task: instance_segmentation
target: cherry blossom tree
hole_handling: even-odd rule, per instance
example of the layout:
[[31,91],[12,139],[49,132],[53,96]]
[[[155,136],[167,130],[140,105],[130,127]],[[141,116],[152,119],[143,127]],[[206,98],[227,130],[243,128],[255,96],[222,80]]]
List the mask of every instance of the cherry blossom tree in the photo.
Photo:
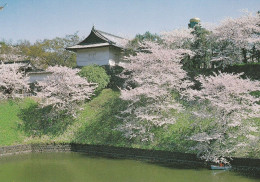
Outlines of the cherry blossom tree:
[[20,70],[21,65],[19,64],[13,63],[15,64],[7,64],[1,63],[0,66],[0,101],[1,99],[16,98],[20,98],[24,97],[25,93],[29,92],[29,77],[23,72],[25,71]]
[[246,11],[245,15],[238,18],[228,18],[224,19],[221,23],[212,30],[213,34],[212,33],[213,38],[217,43],[215,47],[213,56],[212,61],[217,62],[221,61],[224,64],[228,64],[244,62],[247,63],[248,59],[248,55],[252,50],[254,55],[255,52],[260,50],[260,15],[251,13]]
[[163,41],[173,49],[185,49],[183,48],[189,49],[190,47],[191,42],[193,42],[195,38],[193,34],[192,35],[193,29],[186,29],[182,28],[184,29],[178,29],[168,32],[162,32],[162,35]]
[[69,114],[75,115],[78,108],[79,103],[88,99],[93,95],[94,90],[96,86],[94,83],[90,83],[85,79],[78,75],[79,70],[61,66],[55,66],[53,67],[47,67],[49,68],[45,71],[52,72],[52,74],[42,81],[38,81],[37,86],[39,90],[37,92],[37,96],[41,98],[41,105],[46,106],[51,105],[55,111],[65,111]]
[[[250,92],[260,90],[260,81],[252,81],[248,79],[240,79],[241,74],[231,74],[218,72],[218,74],[214,73],[214,75],[208,77],[200,76],[197,78],[201,85],[201,90],[196,90],[188,89],[186,92],[190,99],[198,101],[201,105],[205,106],[198,112],[194,112],[193,114],[200,118],[211,119],[211,120],[206,130],[200,129],[198,133],[190,137],[191,140],[197,141],[197,145],[193,149],[197,150],[199,155],[204,159],[208,161],[221,162],[228,163],[227,157],[231,157],[236,152],[245,147],[255,147],[259,140],[254,134],[255,132],[259,132],[257,126],[249,119],[260,117],[260,107],[259,103],[260,99],[251,95]],[[197,120],[194,124],[195,128],[203,128],[205,123],[201,122],[201,120]]]
[[[186,78],[186,72],[183,70],[180,62],[182,58],[188,55],[192,55],[191,51],[187,49],[175,48],[177,49],[172,49],[173,43],[171,40],[180,36],[187,38],[186,34],[180,34],[171,39],[165,39],[164,45],[153,42],[145,41],[139,44],[142,50],[133,55],[126,57],[127,63],[120,64],[124,69],[124,71],[120,77],[127,78],[126,87],[121,90],[121,99],[129,101],[128,109],[122,112],[122,118],[124,122],[118,128],[118,130],[122,131],[127,138],[137,137],[144,141],[153,140],[153,134],[151,130],[152,128],[174,123],[175,119],[171,115],[171,111],[178,111],[182,110],[182,106],[174,100],[173,95],[174,92],[179,92],[192,84]],[[172,36],[169,34],[164,35],[167,37]]]
[[[123,132],[127,138],[138,138],[143,141],[153,140],[154,135],[153,132],[154,127],[166,126],[175,123],[175,119],[172,113],[181,111],[185,108],[174,98],[173,94],[179,94],[184,100],[188,94],[190,100],[194,100],[200,104],[200,110],[192,114],[197,117],[203,119],[195,119],[192,125],[199,128],[196,134],[188,138],[198,143],[193,149],[196,149],[201,157],[207,160],[218,162],[229,162],[226,158],[231,156],[243,147],[249,147],[253,148],[258,141],[254,134],[258,129],[250,119],[255,118],[259,118],[259,106],[257,103],[258,99],[249,94],[253,91],[260,90],[259,82],[246,79],[241,79],[240,75],[221,73],[207,77],[201,76],[197,79],[202,85],[202,90],[194,90],[189,87],[193,84],[187,78],[187,74],[182,68],[182,60],[187,56],[193,56],[194,52],[199,55],[204,51],[210,52],[208,60],[214,61],[225,62],[228,64],[239,62],[243,59],[242,54],[243,49],[248,50],[259,44],[259,15],[248,14],[241,18],[237,19],[228,19],[222,22],[220,25],[205,33],[203,39],[207,44],[200,50],[193,50],[191,45],[196,43],[196,37],[191,32],[194,30],[177,30],[170,32],[164,32],[161,36],[162,41],[160,43],[144,41],[138,44],[140,47],[136,53],[126,57],[127,62],[121,65],[125,70],[121,76],[127,79],[125,88],[121,90],[121,98],[129,102],[128,108],[121,113],[120,118],[124,121],[117,129]],[[206,128],[202,125],[208,121]],[[200,122],[204,119],[204,123]]]

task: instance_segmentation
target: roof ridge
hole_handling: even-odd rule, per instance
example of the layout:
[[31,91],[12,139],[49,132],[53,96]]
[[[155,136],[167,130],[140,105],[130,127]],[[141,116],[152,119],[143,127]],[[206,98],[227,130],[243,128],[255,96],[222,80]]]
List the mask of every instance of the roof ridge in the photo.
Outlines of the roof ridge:
[[109,33],[99,30],[95,29],[96,31],[101,33],[102,35],[102,33],[105,34],[118,38],[122,39],[126,39],[124,38],[119,36]]

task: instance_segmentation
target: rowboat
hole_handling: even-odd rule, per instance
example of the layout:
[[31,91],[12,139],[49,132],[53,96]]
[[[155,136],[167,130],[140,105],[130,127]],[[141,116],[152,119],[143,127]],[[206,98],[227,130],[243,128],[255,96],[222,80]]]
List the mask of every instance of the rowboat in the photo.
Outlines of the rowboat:
[[223,166],[211,165],[211,169],[214,170],[230,170],[231,168],[231,166]]

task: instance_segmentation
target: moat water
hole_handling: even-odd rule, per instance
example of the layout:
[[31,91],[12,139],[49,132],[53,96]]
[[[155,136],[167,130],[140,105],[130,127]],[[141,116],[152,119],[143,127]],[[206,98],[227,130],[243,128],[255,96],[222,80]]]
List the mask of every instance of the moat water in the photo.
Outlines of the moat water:
[[95,157],[90,157],[86,155],[74,153],[37,153],[35,154],[26,154],[3,157],[0,158],[0,181],[3,182],[253,182],[260,181],[260,179],[245,176],[235,172],[229,171],[216,171],[205,169],[187,169],[162,166],[139,161],[119,159],[111,159]]

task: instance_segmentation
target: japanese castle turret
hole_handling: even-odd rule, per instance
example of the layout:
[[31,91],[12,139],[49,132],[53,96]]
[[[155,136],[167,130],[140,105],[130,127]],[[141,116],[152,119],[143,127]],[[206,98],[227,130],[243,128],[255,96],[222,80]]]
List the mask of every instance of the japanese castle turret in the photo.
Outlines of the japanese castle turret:
[[118,64],[120,62],[122,55],[122,51],[124,48],[122,43],[126,41],[127,40],[123,38],[115,35],[98,30],[96,30],[93,25],[93,27],[88,37],[76,45],[67,48],[65,49],[70,50],[76,52],[77,56],[77,66],[81,67],[82,66],[91,65],[89,64],[105,65],[109,65],[113,66]]

